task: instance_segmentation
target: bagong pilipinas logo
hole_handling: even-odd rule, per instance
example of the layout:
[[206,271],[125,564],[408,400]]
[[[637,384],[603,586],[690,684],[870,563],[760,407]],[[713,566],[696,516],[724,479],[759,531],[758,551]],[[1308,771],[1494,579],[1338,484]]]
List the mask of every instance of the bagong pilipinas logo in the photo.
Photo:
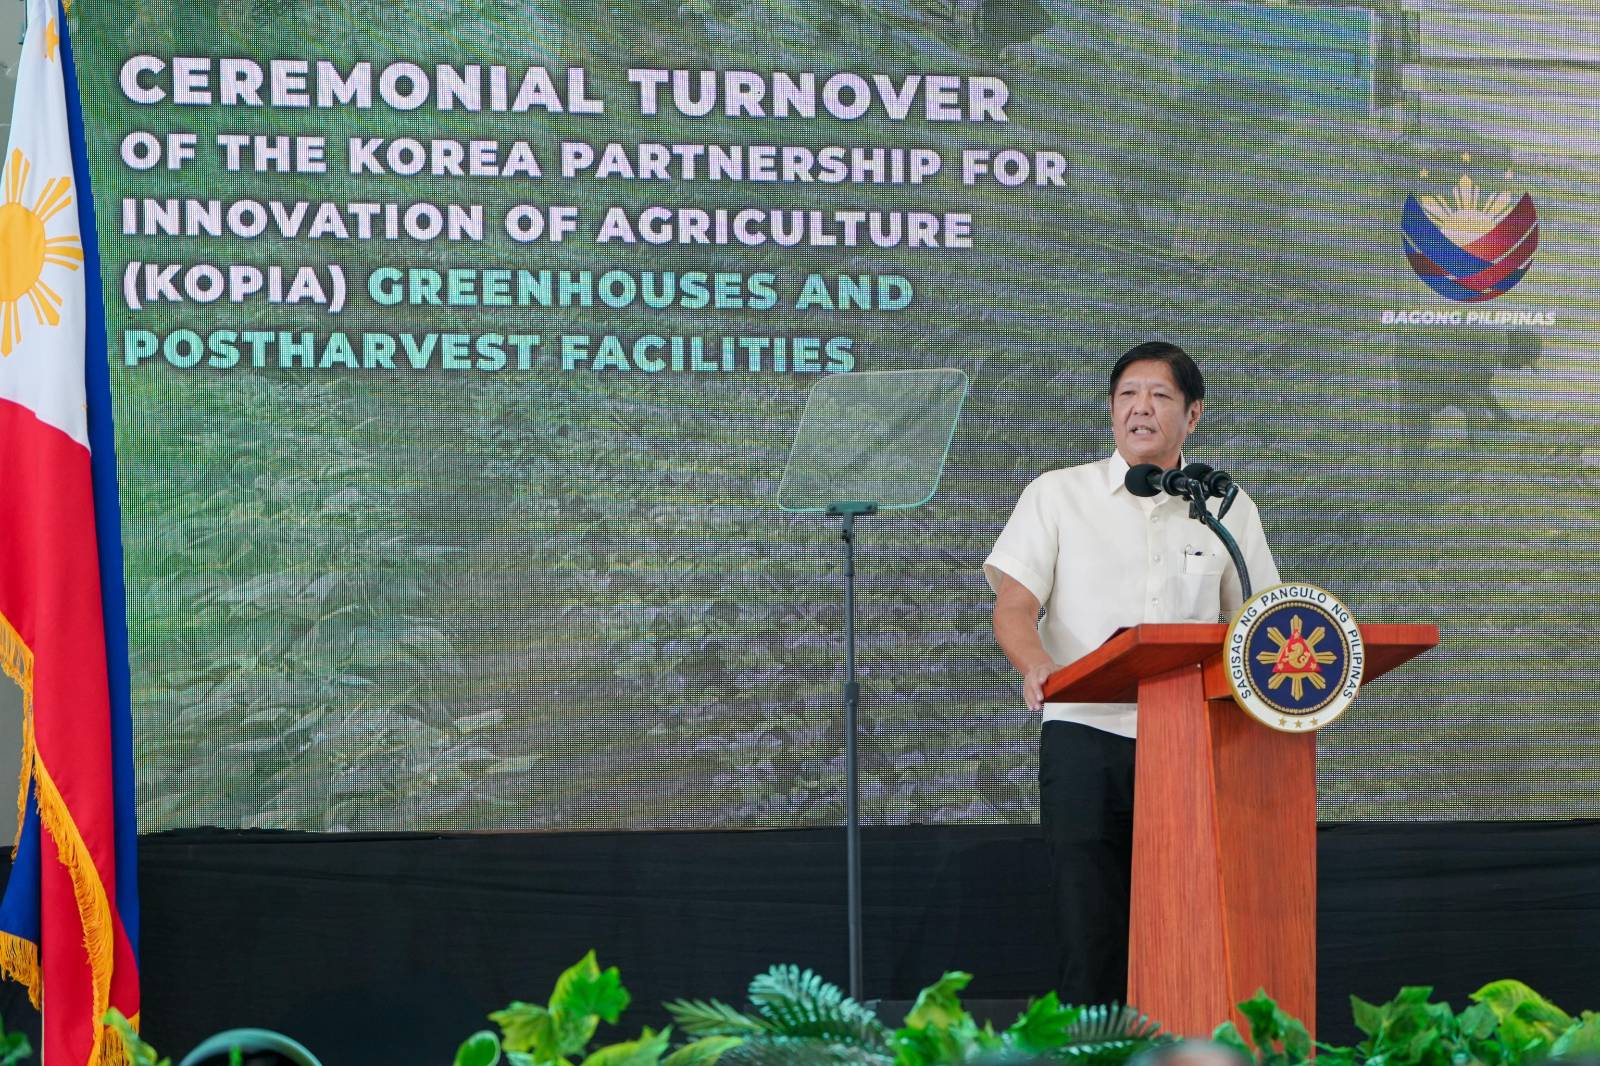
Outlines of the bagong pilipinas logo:
[[1516,285],[1527,273],[1539,241],[1539,226],[1535,204],[1526,192],[1513,204],[1510,192],[1489,193],[1464,175],[1446,197],[1410,195],[1403,209],[1402,228],[1407,258],[1419,278],[1440,295],[1459,302],[1480,302],[1500,296]]
[[1364,643],[1359,627],[1347,607],[1325,590],[1305,583],[1285,583],[1266,589],[1244,604],[1226,633],[1225,658],[1231,690],[1245,712],[1270,728],[1293,733],[1321,728],[1339,717],[1354,701],[1364,674]]

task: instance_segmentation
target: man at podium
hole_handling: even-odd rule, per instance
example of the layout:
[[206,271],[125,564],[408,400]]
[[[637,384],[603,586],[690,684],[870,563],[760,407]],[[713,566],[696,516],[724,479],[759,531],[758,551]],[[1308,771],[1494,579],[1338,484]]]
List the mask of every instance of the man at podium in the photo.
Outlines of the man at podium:
[[[1121,1002],[1126,994],[1137,705],[1044,703],[1042,689],[1049,675],[1093,650],[1120,628],[1146,623],[1216,622],[1242,607],[1241,580],[1220,540],[1188,515],[1187,502],[1175,496],[1138,497],[1124,486],[1129,467],[1151,463],[1166,469],[1183,465],[1183,446],[1203,414],[1204,384],[1200,368],[1179,346],[1151,340],[1121,355],[1110,374],[1110,413],[1115,452],[1107,459],[1044,473],[1025,488],[983,568],[996,597],[992,626],[1001,649],[1020,674],[1027,706],[1042,713],[1039,778],[1041,827],[1049,850],[1062,955],[1057,989],[1065,1003]],[[1223,522],[1238,542],[1256,589],[1279,582],[1254,502],[1241,493]]]

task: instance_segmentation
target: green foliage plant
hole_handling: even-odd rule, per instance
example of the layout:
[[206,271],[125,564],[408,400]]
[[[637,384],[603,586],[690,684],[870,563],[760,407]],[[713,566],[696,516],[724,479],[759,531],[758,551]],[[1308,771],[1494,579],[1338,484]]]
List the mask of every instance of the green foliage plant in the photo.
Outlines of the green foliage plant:
[[[1486,985],[1470,996],[1479,1009],[1486,1009],[1494,1014],[1500,1039],[1508,1054],[1518,1061],[1542,1059],[1556,1054],[1556,1045],[1581,1023],[1523,983],[1515,980],[1500,980]],[[1569,1040],[1562,1053],[1570,1053],[1573,1044],[1579,1040]]]
[[946,972],[935,984],[922,990],[902,1027],[893,1034],[894,1066],[936,1066],[940,1064],[965,1062],[982,1054],[991,1054],[1004,1048],[1002,1040],[987,1023],[981,1028],[961,1004],[959,993],[971,982],[971,974],[959,971]]
[[1558,1060],[1574,1060],[1583,1059],[1592,1061],[1600,1057],[1600,1013],[1584,1010],[1574,1024],[1557,1038],[1551,1049],[1551,1058]]
[[729,1044],[726,1040],[694,1041],[670,1053],[671,1028],[656,1032],[646,1027],[636,1039],[589,1049],[601,1021],[615,1025],[631,1000],[616,967],[601,969],[593,951],[560,975],[546,1005],[517,1001],[489,1015],[500,1031],[482,1030],[469,1036],[456,1051],[455,1066],[581,1066],[712,1066]]
[[154,1048],[143,1040],[130,1022],[119,1010],[111,1008],[101,1021],[115,1032],[122,1042],[131,1066],[171,1066],[170,1058],[160,1057]]
[[0,1022],[0,1066],[10,1066],[25,1061],[32,1053],[32,1046],[25,1033],[18,1032],[6,1032],[4,1025]]
[[[952,970],[921,992],[898,1030],[885,1026],[871,1006],[857,1002],[814,972],[791,965],[774,966],[751,981],[748,1011],[716,1000],[675,1000],[664,1005],[687,1040],[673,1048],[673,1026],[657,1032],[645,1027],[638,1038],[590,1049],[601,1022],[615,1025],[631,1000],[616,967],[601,969],[592,951],[560,976],[546,1004],[515,1002],[489,1016],[499,1029],[474,1032],[458,1047],[453,1066],[961,1066],[1050,1058],[1074,1066],[1123,1066],[1139,1052],[1172,1040],[1157,1023],[1129,1006],[1064,1006],[1053,991],[1037,998],[1003,1031],[977,1021],[960,1000],[973,976]],[[1230,1020],[1214,1031],[1213,1040],[1236,1049],[1258,1066],[1530,1066],[1600,1056],[1600,1014],[1588,1010],[1574,1017],[1520,981],[1500,980],[1481,987],[1459,1014],[1447,1002],[1433,1002],[1431,986],[1408,986],[1382,1005],[1351,997],[1353,1020],[1364,1038],[1353,1047],[1315,1043],[1305,1026],[1262,991],[1238,1005],[1249,1038]],[[131,1066],[172,1066],[138,1036],[126,1018],[113,1009],[103,1019],[122,1041]],[[0,1066],[12,1066],[32,1053],[26,1036],[0,1031]]]
[[972,979],[971,974],[952,970],[921,991],[901,1027],[892,1031],[869,1010],[811,971],[780,965],[755,978],[749,989],[752,1011],[746,1012],[718,1001],[681,1000],[666,1004],[680,1030],[703,1038],[739,1039],[722,1060],[723,1066],[805,1066],[848,1063],[854,1066],[952,1066],[980,1059],[1052,1057],[1089,1066],[1117,1066],[1139,1051],[1165,1039],[1156,1024],[1130,1008],[1064,1006],[1053,992],[1034,1000],[1010,1027],[996,1032],[991,1023],[978,1024],[959,998]]
[[1250,1035],[1248,1044],[1232,1020],[1223,1022],[1213,1033],[1213,1040],[1237,1050],[1256,1061],[1261,1066],[1298,1066],[1312,1060],[1313,1042],[1305,1024],[1286,1013],[1261,989],[1254,996],[1236,1005],[1249,1026]]
[[1472,1004],[1458,1013],[1446,1002],[1434,1002],[1430,986],[1405,986],[1388,1002],[1376,1004],[1351,996],[1353,1021],[1365,1038],[1351,1048],[1312,1042],[1303,1024],[1282,1011],[1263,991],[1238,1006],[1251,1028],[1248,1045],[1232,1022],[1221,1024],[1212,1037],[1245,1053],[1261,1066],[1299,1066],[1310,1061],[1315,1047],[1318,1066],[1527,1066],[1600,1054],[1600,1015],[1586,1010],[1576,1019],[1520,981],[1502,980],[1487,984],[1471,995]]
[[888,1066],[894,1060],[889,1050],[889,1031],[878,1019],[875,1013],[811,971],[791,965],[776,965],[753,979],[747,991],[752,1010],[747,1012],[717,1000],[677,1000],[664,1004],[680,1030],[699,1039],[731,1041],[722,1057],[723,1066],[747,1066],[780,1062],[804,1066],[811,1064],[858,1063],[867,1066]]
[[[813,974],[780,967],[757,979],[753,991],[781,972],[792,1000],[752,995],[758,1010],[750,1015],[718,1002],[680,1001],[668,1006],[684,1031],[738,1035],[745,1041],[724,1066],[775,1066],[779,1063],[858,1063],[864,1066],[942,1066],[1012,1057],[1048,1057],[1090,1066],[1120,1066],[1138,1052],[1168,1040],[1156,1023],[1131,1008],[1116,1006],[1063,1006],[1053,992],[1034,1000],[1014,1024],[1001,1032],[976,1022],[959,999],[972,977],[954,970],[921,992],[903,1026],[882,1038],[877,1030],[861,1022],[858,1006]],[[1545,1061],[1600,1055],[1600,1014],[1588,1011],[1573,1017],[1519,981],[1496,981],[1473,993],[1471,1005],[1458,1013],[1447,1003],[1433,1001],[1430,986],[1404,987],[1387,1003],[1373,1004],[1352,996],[1353,1019],[1365,1038],[1353,1048],[1314,1042],[1306,1027],[1262,991],[1237,1006],[1248,1027],[1248,1039],[1231,1020],[1218,1027],[1212,1038],[1239,1051],[1261,1066],[1427,1066],[1534,1066]]]

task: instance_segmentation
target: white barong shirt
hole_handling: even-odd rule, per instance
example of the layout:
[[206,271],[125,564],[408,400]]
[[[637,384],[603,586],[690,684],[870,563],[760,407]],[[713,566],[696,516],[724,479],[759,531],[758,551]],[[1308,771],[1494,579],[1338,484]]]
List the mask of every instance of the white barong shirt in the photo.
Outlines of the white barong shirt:
[[[1188,502],[1174,496],[1138,497],[1123,484],[1129,465],[1117,452],[1108,459],[1044,473],[1025,488],[983,567],[990,586],[998,592],[1001,574],[1009,575],[1036,596],[1043,609],[1038,628],[1045,652],[1060,666],[1068,665],[1099,646],[1118,629],[1144,623],[1216,622],[1229,619],[1243,604],[1240,578],[1222,543],[1209,529],[1188,517]],[[1222,523],[1237,540],[1256,591],[1280,580],[1254,503],[1242,491]],[[1075,722],[1130,738],[1136,735],[1136,704],[1045,703],[1042,719]]]

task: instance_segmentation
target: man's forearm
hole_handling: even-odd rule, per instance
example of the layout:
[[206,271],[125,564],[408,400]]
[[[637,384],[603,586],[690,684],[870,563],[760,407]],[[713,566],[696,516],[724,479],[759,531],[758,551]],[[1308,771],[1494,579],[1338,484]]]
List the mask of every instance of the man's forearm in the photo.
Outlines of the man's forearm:
[[1052,663],[1038,635],[1036,618],[1017,617],[1020,612],[1003,612],[997,609],[994,616],[994,635],[1002,651],[1019,674],[1025,674],[1035,667]]
[[1044,648],[1038,633],[1039,600],[1025,587],[1006,575],[998,591],[993,616],[993,628],[996,640],[1003,652],[1022,677],[1022,689],[1026,705],[1033,710],[1041,710],[1044,699],[1044,685],[1057,666]]
[[1017,671],[1024,675],[1036,667],[1054,664],[1043,646],[1038,632],[1039,602],[1027,588],[1008,575],[1002,579],[993,611],[993,629],[997,644]]

